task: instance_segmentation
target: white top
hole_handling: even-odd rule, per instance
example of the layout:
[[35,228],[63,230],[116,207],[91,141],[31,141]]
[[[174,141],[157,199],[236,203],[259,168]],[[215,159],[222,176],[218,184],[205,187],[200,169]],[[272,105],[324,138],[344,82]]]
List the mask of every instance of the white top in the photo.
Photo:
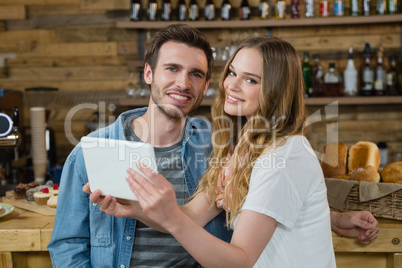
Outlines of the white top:
[[288,268],[325,267],[336,267],[332,241],[332,236],[330,224],[330,212],[327,199],[326,187],[323,174],[317,158],[307,139],[302,136],[295,136],[288,139],[285,144],[275,150],[271,150],[265,153],[259,158],[254,167],[251,175],[249,191],[242,209],[258,212],[272,217],[279,223],[271,239],[253,267],[265,268],[274,267]]

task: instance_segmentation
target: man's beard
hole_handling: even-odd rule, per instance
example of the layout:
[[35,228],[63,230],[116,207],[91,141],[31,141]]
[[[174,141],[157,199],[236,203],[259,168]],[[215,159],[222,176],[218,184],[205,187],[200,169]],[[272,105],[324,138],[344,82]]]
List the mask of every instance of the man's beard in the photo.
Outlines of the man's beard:
[[201,105],[202,100],[202,96],[196,97],[197,96],[192,96],[192,100],[196,99],[196,102],[190,106],[187,112],[183,112],[179,107],[172,104],[161,104],[160,101],[162,98],[162,92],[159,87],[154,84],[151,90],[151,97],[153,101],[158,108],[167,118],[172,119],[181,119],[186,117],[190,113],[196,109]]

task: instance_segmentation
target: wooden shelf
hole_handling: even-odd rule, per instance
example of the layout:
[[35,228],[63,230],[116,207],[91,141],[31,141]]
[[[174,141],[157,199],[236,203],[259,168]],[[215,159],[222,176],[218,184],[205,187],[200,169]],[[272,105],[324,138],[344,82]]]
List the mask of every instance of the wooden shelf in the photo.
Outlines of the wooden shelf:
[[116,27],[119,28],[146,29],[160,29],[170,24],[179,23],[185,23],[193,27],[201,29],[233,28],[242,28],[265,27],[291,27],[314,26],[348,25],[369,24],[389,23],[402,22],[402,14],[398,14],[394,15],[374,16],[343,17],[312,18],[289,19],[285,20],[277,20],[273,19],[267,20],[241,20],[219,21],[220,20],[212,21],[183,21],[185,22],[177,21],[138,21],[120,20],[116,22]]
[[[377,105],[398,104],[402,104],[402,96],[383,96],[381,97],[326,97],[308,98],[304,99],[307,106],[324,106],[332,103],[338,101],[338,105]],[[117,105],[124,106],[148,106],[148,99],[128,98],[119,99]],[[211,106],[214,100],[215,99],[205,97],[201,105],[204,106]]]

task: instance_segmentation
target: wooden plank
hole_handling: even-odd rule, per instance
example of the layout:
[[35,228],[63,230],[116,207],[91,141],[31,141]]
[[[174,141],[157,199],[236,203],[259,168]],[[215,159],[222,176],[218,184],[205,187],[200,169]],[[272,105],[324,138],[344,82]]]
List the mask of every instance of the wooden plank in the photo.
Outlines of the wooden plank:
[[8,79],[13,80],[25,81],[40,80],[43,84],[46,81],[76,80],[120,80],[128,78],[127,68],[124,66],[98,66],[88,67],[84,66],[82,67],[59,67],[51,68],[47,67],[37,68],[14,68],[10,70]]
[[[12,59],[7,59],[7,66],[10,68],[16,68],[39,67],[59,67],[82,66],[122,66],[126,65],[126,58],[119,56],[91,56],[69,57],[32,57],[24,58],[20,56],[18,58]],[[143,62],[141,65],[143,66]]]
[[[32,5],[78,5],[80,4],[80,0],[28,0],[30,1],[24,0],[12,0],[12,3],[18,5],[26,5],[28,1],[29,3],[27,4]],[[8,5],[10,4],[10,0],[0,0],[0,5]]]
[[59,44],[45,43],[38,43],[30,52],[22,53],[18,56],[27,57],[37,57],[41,56],[52,57],[66,57],[89,56],[117,56],[117,44],[114,42],[98,43],[100,42],[91,42],[89,43],[63,43]]
[[0,20],[23,20],[26,18],[26,14],[25,7],[24,5],[2,5],[4,6],[0,6]]
[[386,254],[371,253],[365,254],[367,253],[345,253],[335,253],[335,257],[337,268],[388,268],[387,263],[387,259]]
[[7,21],[7,29],[11,30],[30,29],[47,29],[69,27],[113,27],[115,23],[115,19],[112,17],[105,14],[91,14],[65,15],[59,14],[61,15],[48,15],[32,17],[22,21]]
[[57,34],[57,38],[60,42],[64,42],[68,43],[73,42],[107,42],[111,40],[125,42],[129,41],[136,42],[137,40],[137,35],[136,30],[123,29],[99,27],[92,27],[90,28],[63,28],[55,29]]
[[13,263],[12,256],[11,252],[0,252],[0,267],[5,268],[11,268],[13,267]]
[[127,79],[123,80],[103,80],[99,81],[95,80],[85,81],[72,81],[68,80],[52,81],[48,81],[44,82],[36,79],[32,80],[20,81],[18,80],[0,79],[0,84],[5,88],[11,88],[16,90],[23,91],[27,88],[32,87],[40,87],[45,85],[51,87],[59,88],[60,91],[65,91],[73,93],[77,92],[86,91],[104,91],[115,92],[125,90],[127,82],[129,82],[127,74]]
[[97,9],[106,10],[129,10],[130,8],[130,0],[116,0],[112,1],[108,0],[81,0],[81,5],[79,6],[83,9],[92,9],[99,10]]
[[1,229],[0,232],[0,241],[3,241],[0,244],[0,251],[11,251],[15,252],[20,251],[40,251],[41,249],[40,234],[40,230],[30,229],[26,229],[22,230],[14,229],[5,230]]
[[106,12],[105,10],[101,10],[83,9],[79,5],[33,5],[27,6],[27,16],[29,17],[33,17],[47,15],[64,15],[71,14],[69,15],[86,14],[105,14]]
[[12,42],[17,43],[23,41],[30,40],[28,41],[43,42],[47,43],[52,42],[57,42],[56,31],[53,29],[49,30],[48,28],[47,30],[41,29],[28,29],[30,30],[8,31],[4,32],[0,35],[2,42]]
[[28,201],[24,199],[14,199],[12,191],[8,191],[10,192],[6,192],[6,196],[2,198],[3,202],[10,204],[16,207],[24,209],[44,215],[46,215],[50,216],[55,215],[57,209],[53,208],[48,207],[50,206],[44,205],[38,205],[33,201]]

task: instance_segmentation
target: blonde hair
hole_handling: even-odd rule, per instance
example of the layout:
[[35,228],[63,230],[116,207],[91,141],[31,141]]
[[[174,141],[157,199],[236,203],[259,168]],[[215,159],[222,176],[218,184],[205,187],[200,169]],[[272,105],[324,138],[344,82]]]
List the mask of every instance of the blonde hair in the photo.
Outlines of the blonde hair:
[[[303,80],[300,59],[295,49],[287,42],[274,37],[254,37],[246,40],[241,44],[227,63],[221,76],[219,84],[220,92],[212,107],[212,113],[214,132],[212,139],[213,145],[213,155],[214,165],[211,161],[207,171],[200,181],[196,194],[205,192],[210,199],[211,206],[215,205],[217,182],[220,173],[228,153],[236,146],[236,153],[231,157],[235,157],[233,176],[225,188],[224,198],[227,203],[226,220],[227,225],[233,229],[235,217],[241,212],[241,208],[248,193],[250,177],[254,164],[263,151],[274,146],[278,146],[275,139],[282,139],[294,135],[300,134],[307,115],[304,103]],[[263,60],[261,87],[259,95],[259,108],[249,120],[243,117],[227,115],[224,110],[224,104],[226,96],[223,84],[228,73],[229,67],[237,53],[244,48],[253,48],[258,50]],[[241,156],[246,156],[241,163],[239,159]],[[230,128],[231,132],[223,131]]]

